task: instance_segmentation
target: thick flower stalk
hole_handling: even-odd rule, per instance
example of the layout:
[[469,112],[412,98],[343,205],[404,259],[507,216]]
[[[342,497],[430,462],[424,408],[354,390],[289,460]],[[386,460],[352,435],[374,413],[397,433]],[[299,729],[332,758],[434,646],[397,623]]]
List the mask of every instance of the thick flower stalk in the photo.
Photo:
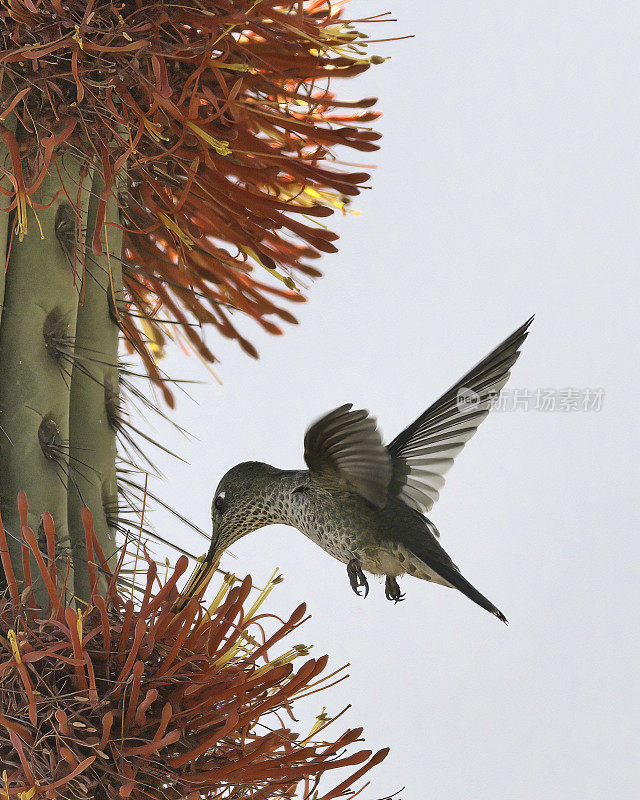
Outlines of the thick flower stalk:
[[[45,174],[29,200],[37,209],[37,228],[27,237],[9,236],[0,336],[0,508],[10,535],[9,546],[21,581],[20,524],[14,498],[23,489],[32,497],[29,524],[41,536],[43,512],[52,513],[58,530],[58,553],[64,560],[70,555],[72,567],[66,588],[88,597],[88,575],[86,567],[84,533],[77,523],[80,504],[91,504],[102,548],[110,557],[116,550],[114,520],[108,516],[108,509],[119,507],[116,468],[116,430],[106,411],[109,392],[119,394],[118,349],[118,325],[106,299],[121,294],[121,264],[111,258],[105,247],[83,273],[74,276],[76,242],[88,231],[94,231],[101,180],[98,173],[84,172],[76,160],[66,153],[57,160],[57,166],[74,185],[74,196],[79,199],[76,209],[61,190],[58,175]],[[111,199],[107,213],[112,222],[117,221],[118,208]],[[111,244],[118,246],[121,230],[113,225]]]
[[[65,576],[54,556],[56,531],[50,514],[45,516],[42,548],[28,524],[22,526],[24,564],[35,561],[35,569],[27,572],[26,589],[20,594],[8,553],[6,535],[0,520],[0,551],[10,590],[0,600],[0,791],[4,798],[119,798],[166,800],[211,798],[267,800],[300,796],[323,800],[354,795],[350,787],[385,756],[387,751],[352,750],[363,729],[349,729],[335,740],[325,738],[331,718],[322,713],[310,731],[301,734],[292,728],[294,701],[336,681],[336,673],[324,676],[327,656],[303,660],[309,648],[281,644],[305,619],[304,603],[283,621],[261,610],[270,586],[251,602],[252,580],[225,580],[208,610],[196,597],[176,613],[177,583],[187,564],[183,556],[166,582],[159,581],[155,562],[149,561],[144,594],[138,604],[121,594],[96,539],[90,511],[82,509],[91,587],[89,602],[78,609],[65,604]],[[351,767],[351,773],[329,789],[324,786],[326,775],[335,768]],[[43,585],[45,602],[38,607],[31,589]],[[100,572],[108,582],[105,597],[98,590]],[[21,498],[21,509],[26,520],[26,498]]]

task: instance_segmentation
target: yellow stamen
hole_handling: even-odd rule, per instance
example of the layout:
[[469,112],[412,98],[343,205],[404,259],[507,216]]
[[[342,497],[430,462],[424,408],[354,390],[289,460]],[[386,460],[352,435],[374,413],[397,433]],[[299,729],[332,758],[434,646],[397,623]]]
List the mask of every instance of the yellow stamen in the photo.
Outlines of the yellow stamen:
[[77,42],[81,50],[84,50],[84,46],[82,38],[79,31],[79,25],[76,24],[74,27],[75,27],[75,33],[74,33],[72,38]]
[[217,151],[219,155],[226,156],[232,154],[232,150],[229,147],[229,142],[212,136],[195,124],[195,123],[188,121],[187,126],[198,136],[208,143]]
[[312,727],[307,737],[301,742],[301,746],[305,746],[311,741],[313,737],[322,726],[329,720],[329,716],[325,713],[327,708],[323,707],[321,714],[316,717],[316,721]]
[[167,229],[174,233],[189,249],[192,249],[194,244],[193,240],[178,226],[176,222],[163,212],[159,212],[159,217]]
[[[39,220],[38,216],[32,204],[31,199],[27,196],[27,201],[31,207],[33,211],[37,223],[40,231],[40,236],[41,240],[44,240],[45,238],[42,227]],[[26,232],[26,226],[25,228],[25,234]]]
[[275,270],[265,265],[257,254],[251,248],[243,247],[242,249],[244,253],[253,259],[268,272],[287,286],[287,288],[291,289],[297,292],[300,292],[300,290],[291,277],[287,275],[282,275]]
[[16,201],[16,221],[15,232],[17,233],[19,241],[22,242],[27,234],[28,226],[28,222],[26,206],[27,200],[25,193],[21,191],[18,191]]
[[162,134],[162,126],[158,123],[153,123],[147,119],[143,118],[143,123],[146,130],[149,135],[156,141],[161,140],[165,141],[169,141],[169,137]]
[[17,639],[15,632],[11,629],[7,633],[12,650],[15,660],[18,665],[22,664],[22,660]]
[[276,584],[282,582],[277,580],[278,574],[278,569],[277,567],[264,589],[260,593],[256,600],[250,608],[245,617],[245,623],[248,623],[258,609],[264,602]]
[[247,72],[251,74],[257,73],[256,69],[245,63],[232,63],[222,62],[216,59],[211,59],[210,64],[212,67],[226,70],[241,72]]
[[[118,12],[117,13],[118,20],[120,24],[124,25],[126,24],[124,19],[121,14]],[[129,42],[133,41],[132,37],[126,32],[122,32],[123,37]]]
[[216,666],[221,667],[228,663],[236,654],[239,649],[244,646],[244,642],[241,640],[239,640],[222,656],[214,662]]
[[301,655],[306,655],[310,652],[310,648],[304,645],[298,645],[283,655],[278,657],[256,670],[252,675],[252,679],[259,676],[272,669],[292,662]]
[[[206,612],[209,617],[212,617],[214,613],[231,587],[232,587],[236,580],[235,574],[231,573],[225,573],[222,584],[212,602]],[[219,558],[213,567],[214,571],[217,567],[219,562]]]
[[140,320],[140,325],[145,335],[147,341],[147,345],[155,360],[159,360],[164,357],[165,351],[155,327],[146,319],[144,318]]

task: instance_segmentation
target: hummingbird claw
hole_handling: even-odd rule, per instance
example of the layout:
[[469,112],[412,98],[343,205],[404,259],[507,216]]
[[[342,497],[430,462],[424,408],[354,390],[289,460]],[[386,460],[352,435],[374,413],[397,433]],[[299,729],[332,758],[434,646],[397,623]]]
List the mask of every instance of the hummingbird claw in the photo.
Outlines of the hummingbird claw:
[[[369,585],[358,560],[354,558],[347,564],[347,571],[351,587],[357,595],[366,598],[369,592]],[[359,591],[362,586],[363,590],[363,595]]]
[[395,577],[387,575],[385,585],[385,596],[387,599],[392,601],[396,604],[405,599],[405,594],[401,593],[399,585]]

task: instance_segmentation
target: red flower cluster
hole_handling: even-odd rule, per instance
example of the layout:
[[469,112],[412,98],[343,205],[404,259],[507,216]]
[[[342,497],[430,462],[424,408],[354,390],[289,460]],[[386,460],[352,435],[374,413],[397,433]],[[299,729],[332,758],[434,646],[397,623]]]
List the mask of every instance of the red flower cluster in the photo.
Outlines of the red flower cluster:
[[[146,0],[8,0],[0,6],[0,134],[9,154],[0,166],[0,190],[10,199],[8,210],[17,210],[19,228],[44,174],[57,169],[70,201],[75,201],[77,188],[66,182],[63,155],[101,172],[104,182],[92,250],[98,254],[108,199],[117,194],[125,234],[124,277],[127,309],[122,325],[129,343],[141,354],[150,373],[157,376],[153,352],[177,328],[207,361],[215,358],[202,339],[201,324],[209,323],[255,356],[255,348],[238,332],[229,315],[235,309],[250,315],[271,333],[281,332],[271,317],[295,323],[295,317],[277,304],[281,299],[300,300],[292,276],[321,274],[308,261],[335,249],[336,236],[318,221],[344,205],[370,176],[360,171],[344,171],[335,159],[335,149],[375,150],[379,135],[366,127],[378,114],[369,110],[376,100],[340,101],[331,88],[334,79],[354,76],[381,59],[366,56],[364,35],[341,17],[343,3],[326,0],[187,0],[177,4]],[[279,288],[252,276],[259,267],[285,283]]]
[[[82,511],[93,595],[81,611],[65,604],[66,571],[56,566],[54,524],[49,514],[44,516],[41,549],[31,528],[22,524],[25,588],[19,592],[7,548],[5,532],[0,521],[0,553],[9,591],[0,598],[0,759],[0,790],[5,798],[115,798],[166,800],[213,798],[266,800],[295,796],[298,789],[319,798],[319,778],[332,768],[355,767],[353,774],[322,796],[322,800],[352,795],[349,786],[385,757],[387,750],[346,752],[360,737],[362,729],[351,729],[332,742],[323,736],[330,719],[321,720],[304,739],[288,726],[292,701],[325,685],[333,676],[320,677],[328,658],[308,659],[296,672],[291,662],[308,651],[300,645],[281,655],[273,656],[281,640],[305,621],[304,603],[285,621],[257,611],[266,592],[246,610],[252,586],[249,577],[234,587],[226,581],[208,612],[195,597],[176,613],[177,583],[188,561],[181,556],[171,577],[162,585],[158,580],[155,562],[150,562],[142,599],[138,604],[122,596],[100,550],[88,510]],[[95,589],[106,576],[109,586],[104,597]],[[45,601],[37,605],[33,590],[39,586]],[[21,516],[26,520],[26,499],[21,495]]]

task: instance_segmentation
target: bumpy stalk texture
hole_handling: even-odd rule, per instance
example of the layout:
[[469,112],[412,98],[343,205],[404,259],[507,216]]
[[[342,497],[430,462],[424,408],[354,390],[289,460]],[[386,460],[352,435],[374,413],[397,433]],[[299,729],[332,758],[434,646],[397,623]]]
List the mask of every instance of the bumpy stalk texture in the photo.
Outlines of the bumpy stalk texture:
[[109,199],[102,234],[104,245],[108,236],[111,255],[94,256],[91,248],[101,190],[100,179],[68,154],[44,177],[23,218],[17,223],[17,215],[0,214],[5,231],[3,267],[4,291],[0,335],[0,509],[8,535],[8,547],[19,583],[35,563],[25,564],[21,544],[22,526],[17,512],[16,497],[21,490],[30,496],[28,523],[44,546],[43,514],[51,513],[57,530],[55,558],[59,571],[68,573],[67,594],[86,599],[90,593],[85,540],[80,521],[80,506],[90,505],[96,520],[96,534],[107,557],[115,551],[115,534],[107,519],[105,508],[117,509],[116,457],[115,429],[109,422],[106,401],[118,396],[118,325],[109,300],[121,290],[121,240],[116,199]]
[[[3,311],[0,328],[0,507],[9,535],[9,550],[19,573],[21,565],[20,552],[21,525],[17,515],[16,498],[19,491],[27,491],[31,499],[29,524],[37,534],[41,533],[41,515],[48,510],[54,518],[58,534],[58,557],[65,558],[70,552],[67,506],[67,491],[71,474],[68,448],[70,383],[60,362],[59,349],[75,339],[78,296],[67,255],[57,242],[55,231],[57,217],[62,206],[68,203],[56,175],[46,175],[32,204],[43,206],[36,214],[31,208],[26,218],[27,231],[8,232],[11,250],[6,267]],[[69,157],[63,164],[67,174],[76,185],[80,180],[80,170]],[[68,589],[73,589],[73,575],[69,576]]]
[[85,536],[81,521],[81,507],[85,505],[92,509],[96,534],[105,555],[110,558],[116,551],[115,530],[118,501],[116,463],[116,435],[119,416],[119,398],[118,349],[119,333],[117,308],[122,289],[121,253],[122,249],[122,230],[119,226],[119,213],[115,197],[109,200],[102,235],[102,254],[93,255],[91,244],[103,182],[99,174],[95,172],[89,202],[85,246],[85,268],[80,287],[83,299],[78,309],[74,361],[71,379],[69,452],[75,466],[76,490],[68,494],[68,517],[75,575],[75,592],[86,601],[90,594],[89,575],[86,567]]

